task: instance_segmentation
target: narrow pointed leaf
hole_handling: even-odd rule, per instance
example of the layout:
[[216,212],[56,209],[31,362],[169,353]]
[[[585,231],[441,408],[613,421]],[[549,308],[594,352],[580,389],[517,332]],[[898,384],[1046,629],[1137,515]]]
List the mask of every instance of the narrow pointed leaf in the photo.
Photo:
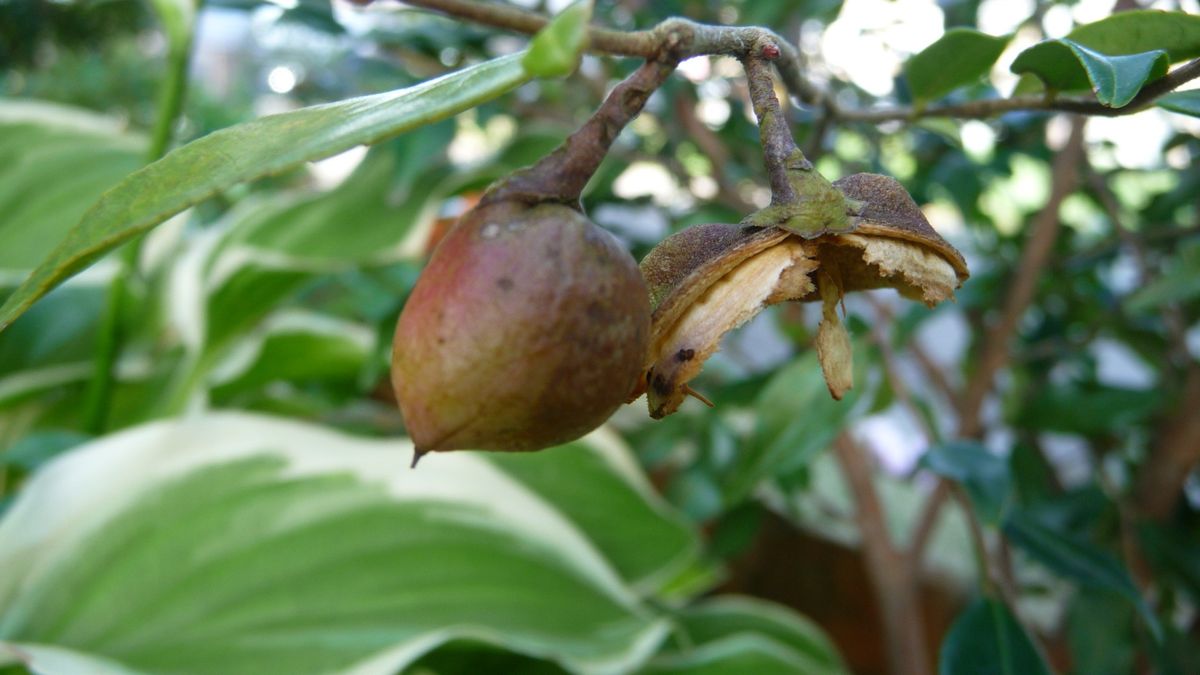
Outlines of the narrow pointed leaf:
[[1161,641],[1162,629],[1157,619],[1144,600],[1124,566],[1110,554],[1072,536],[1046,527],[1027,514],[1018,511],[1009,515],[1004,528],[1005,533],[1013,543],[1053,571],[1086,587],[1103,588],[1117,593],[1134,605],[1155,637]]
[[310,107],[266,117],[218,131],[179,148],[131,175],[100,198],[54,250],[0,308],[0,331],[45,293],[120,244],[153,228],[174,214],[236,184],[286,170],[307,161],[323,158],[362,144],[370,144],[452,115],[507,92],[528,79],[520,53],[482,63],[409,88]]
[[1051,672],[1020,625],[1004,605],[996,600],[980,599],[959,615],[947,634],[941,646],[939,661],[939,675],[1047,675]]

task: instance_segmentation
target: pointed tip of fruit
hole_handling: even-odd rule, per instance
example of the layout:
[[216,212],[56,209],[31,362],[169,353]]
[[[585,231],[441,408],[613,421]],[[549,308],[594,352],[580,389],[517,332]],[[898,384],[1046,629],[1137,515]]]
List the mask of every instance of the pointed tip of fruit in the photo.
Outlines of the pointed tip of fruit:
[[414,469],[417,467],[418,463],[429,451],[418,448],[415,448],[412,461],[410,465],[410,469]]

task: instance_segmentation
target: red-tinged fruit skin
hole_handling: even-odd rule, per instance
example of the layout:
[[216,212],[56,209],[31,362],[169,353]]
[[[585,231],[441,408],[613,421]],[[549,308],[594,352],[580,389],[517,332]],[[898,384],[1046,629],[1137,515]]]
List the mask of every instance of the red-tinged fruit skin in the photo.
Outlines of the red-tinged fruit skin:
[[623,402],[638,380],[648,346],[650,326],[648,292],[635,261],[614,237],[568,206],[549,203],[530,206],[510,200],[482,205],[465,214],[437,247],[400,316],[393,345],[392,377],[399,404],[418,452],[469,449],[512,451],[536,450],[576,439],[603,423]]

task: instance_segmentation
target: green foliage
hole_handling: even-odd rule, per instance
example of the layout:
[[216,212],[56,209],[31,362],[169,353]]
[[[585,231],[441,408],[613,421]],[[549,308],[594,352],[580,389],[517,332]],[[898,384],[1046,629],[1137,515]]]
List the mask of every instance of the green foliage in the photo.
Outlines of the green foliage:
[[921,459],[923,467],[961,484],[965,490],[979,519],[988,525],[997,526],[1002,522],[1011,498],[1012,482],[1009,464],[978,443],[961,441],[933,446]]
[[1194,58],[1200,55],[1200,16],[1179,11],[1173,12],[1153,10],[1135,10],[1116,13],[1101,20],[1075,28],[1066,36],[1074,41],[1100,53],[1112,55],[1127,55],[1158,49],[1168,52],[1171,63]]
[[217,132],[185,146],[129,176],[94,205],[53,252],[0,308],[0,327],[6,327],[40,297],[114,247],[149,230],[180,211],[238,183],[289,169],[305,161],[323,158],[362,144],[376,143],[409,130],[445,118],[508,91],[528,78],[517,54],[474,66],[411,88],[328,104],[263,118]]
[[860,348],[856,352],[856,383],[861,383],[840,401],[835,401],[830,397],[814,351],[810,352],[775,374],[756,398],[755,408],[758,412],[754,432],[739,449],[730,472],[724,492],[728,503],[735,503],[746,497],[764,478],[802,470],[818,453],[826,448],[838,434],[862,409],[856,405],[863,395],[867,369],[863,367],[865,351]]
[[522,61],[527,72],[538,77],[564,77],[571,74],[577,68],[587,41],[587,29],[592,13],[592,0],[581,0],[565,9],[534,37]]
[[[1080,180],[1068,186],[1047,263],[1032,280],[1020,263],[1055,179],[1061,129],[1050,115],[1018,111],[978,123],[925,117],[931,104],[985,106],[1004,86],[987,78],[1009,40],[975,30],[979,2],[940,3],[949,31],[901,65],[908,86],[877,98],[835,66],[829,88],[841,108],[885,110],[913,99],[912,123],[878,125],[820,118],[804,106],[789,113],[796,139],[828,179],[861,171],[896,174],[942,233],[967,254],[973,275],[950,305],[901,308],[893,293],[849,294],[841,310],[855,338],[855,387],[841,403],[830,398],[811,349],[813,310],[790,302],[730,337],[694,383],[717,407],[690,401],[668,420],[649,422],[639,401],[589,438],[534,455],[434,454],[410,471],[411,447],[387,389],[390,339],[398,315],[436,238],[489,184],[551,151],[635,61],[591,58],[585,73],[559,81],[580,63],[588,24],[643,30],[670,16],[819,33],[837,20],[856,25],[836,0],[642,3],[641,7],[585,2],[566,9],[523,53],[510,36],[422,11],[390,8],[350,30],[325,2],[303,0],[289,9],[252,0],[216,0],[222,12],[259,22],[235,56],[199,54],[173,153],[142,169],[167,47],[187,42],[190,2],[0,3],[0,287],[0,441],[0,672],[82,672],[439,672],[839,673],[887,670],[875,649],[838,649],[818,621],[844,646],[880,642],[839,620],[873,611],[862,567],[857,503],[828,447],[849,432],[880,459],[873,480],[888,536],[902,549],[922,517],[931,471],[964,489],[970,509],[948,503],[925,548],[926,578],[969,590],[981,577],[963,518],[978,519],[994,549],[1011,551],[1013,606],[988,598],[941,611],[939,673],[1049,673],[1041,653],[1068,657],[1075,673],[1196,672],[1199,647],[1184,621],[1200,602],[1197,500],[1177,487],[1164,515],[1143,515],[1147,470],[1188,415],[1200,297],[1197,219],[1200,143],[1180,115],[1091,122]],[[762,155],[732,61],[714,58],[671,80],[618,142],[584,196],[586,211],[642,255],[665,233],[696,222],[737,222],[763,200]],[[1120,108],[1174,64],[1200,55],[1200,16],[1133,10],[1081,26],[1018,55],[1019,94],[1039,87]],[[107,435],[88,436],[81,416],[115,261],[100,257],[145,233],[125,287]],[[1014,287],[1029,281],[1033,299],[1004,340],[1007,354],[984,399],[978,441],[959,439],[963,401]],[[1195,90],[1160,97],[1160,109],[1200,117]],[[297,76],[292,92],[267,92],[266,75],[280,65]],[[308,162],[368,144],[325,165]],[[825,48],[805,56],[825,68]]]
[[905,74],[914,99],[920,102],[935,100],[959,88],[980,80],[989,70],[999,57],[1009,42],[1009,36],[996,37],[968,28],[955,28],[947,31],[943,36],[920,52],[912,56],[905,64]]
[[1157,104],[1164,109],[1174,112],[1200,117],[1200,90],[1192,90],[1188,91],[1175,92],[1162,97]]
[[1022,52],[1012,64],[1013,73],[1034,73],[1050,91],[1073,91],[1092,88],[1101,104],[1120,108],[1131,100],[1144,84],[1164,75],[1168,64],[1200,56],[1200,17],[1182,12],[1142,10],[1118,13],[1099,21],[1076,28],[1063,39],[1045,41]]
[[1051,671],[1033,645],[1025,631],[1001,601],[983,598],[976,601],[958,617],[941,646],[939,675],[1048,675]]
[[0,249],[0,270],[28,270],[66,236],[69,229],[102,193],[140,165],[146,142],[141,136],[123,130],[118,120],[75,108],[39,102],[0,99],[0,235],[5,243]]
[[1116,593],[1134,605],[1157,640],[1162,640],[1162,629],[1157,619],[1148,607],[1124,566],[1110,555],[1069,534],[1052,530],[1025,513],[1015,512],[1006,520],[1004,531],[1011,541],[1037,560],[1056,572],[1077,582],[1086,587],[1106,590]]
[[[577,519],[546,502],[531,482],[514,482],[477,455],[432,458],[419,474],[405,470],[412,446],[407,441],[367,441],[292,422],[229,413],[135,429],[86,446],[35,479],[0,524],[4,543],[0,550],[0,638],[33,654],[35,668],[53,646],[149,672],[320,672],[371,662],[374,669],[400,668],[417,655],[454,637],[477,637],[579,668],[633,662],[659,639],[666,625],[644,608],[600,552],[637,548],[641,542],[614,526],[617,512]],[[547,458],[594,453],[603,460],[557,468],[560,491],[568,480],[583,486],[595,478],[628,493],[634,488],[613,468],[625,451],[577,445]],[[652,552],[641,550],[637,575],[655,576],[687,551],[679,537]],[[639,519],[677,528],[660,509],[642,504]],[[599,526],[610,545],[598,551],[587,539],[588,526]],[[54,498],[82,471],[90,478],[67,499]],[[54,537],[38,536],[39,527],[53,527]]]
[[1041,79],[1047,89],[1054,91],[1073,91],[1090,88],[1101,103],[1111,107],[1121,107],[1129,103],[1145,83],[1160,78],[1166,73],[1169,61],[1168,53],[1160,49],[1129,55],[1108,55],[1095,51],[1069,39],[1046,41],[1021,53],[1011,66],[1014,73],[1033,73]]

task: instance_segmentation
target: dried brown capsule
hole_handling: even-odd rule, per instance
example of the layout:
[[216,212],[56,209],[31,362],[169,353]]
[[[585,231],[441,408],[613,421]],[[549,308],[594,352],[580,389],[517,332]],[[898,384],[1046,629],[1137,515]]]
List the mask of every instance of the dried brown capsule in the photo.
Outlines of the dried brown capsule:
[[[859,203],[856,231],[806,239],[775,228],[748,228],[732,225],[700,225],[682,231],[661,242],[641,263],[652,298],[652,332],[644,382],[651,416],[658,418],[674,412],[689,392],[688,381],[698,374],[704,361],[717,350],[721,337],[772,304],[786,300],[823,301],[824,307],[816,345],[832,396],[839,399],[851,385],[850,341],[835,312],[845,292],[889,287],[931,306],[949,298],[969,275],[963,257],[935,232],[901,184],[893,178],[871,174],[857,174],[833,183],[851,200]],[[694,355],[686,360],[678,358],[680,353]]]
[[439,245],[408,300],[396,328],[391,373],[399,404],[418,452],[469,448],[508,451],[534,450],[574,440],[603,423],[623,401],[638,379],[649,336],[649,308],[646,287],[634,260],[613,236],[570,207],[557,204],[526,205],[508,200],[485,204],[465,214]]

